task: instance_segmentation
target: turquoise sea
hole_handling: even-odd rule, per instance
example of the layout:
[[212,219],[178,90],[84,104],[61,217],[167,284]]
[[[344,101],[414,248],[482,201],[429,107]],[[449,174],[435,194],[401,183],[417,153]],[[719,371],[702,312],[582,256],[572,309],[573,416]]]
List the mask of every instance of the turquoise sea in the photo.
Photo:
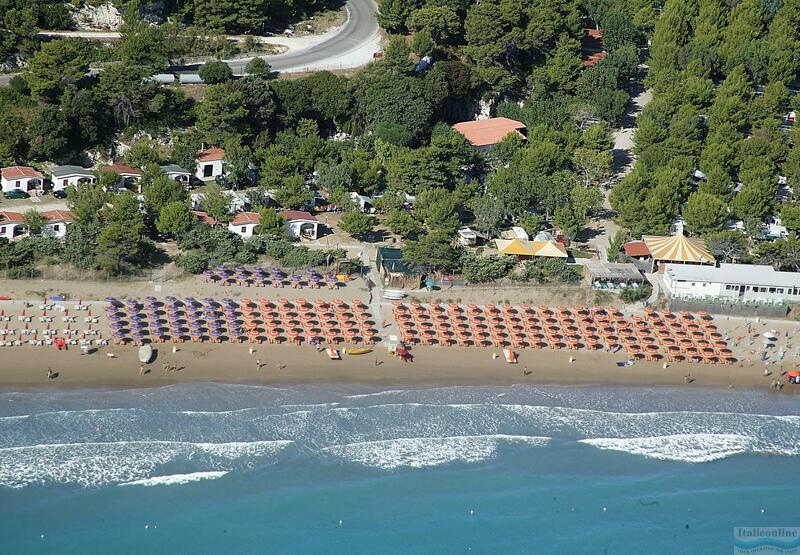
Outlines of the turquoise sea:
[[214,384],[192,384],[155,389],[0,392],[0,535],[3,553],[626,553],[732,553],[734,526],[800,526],[800,397],[759,391],[709,390],[687,388],[509,387],[452,387],[414,390],[378,391],[358,386],[288,386],[284,388]]

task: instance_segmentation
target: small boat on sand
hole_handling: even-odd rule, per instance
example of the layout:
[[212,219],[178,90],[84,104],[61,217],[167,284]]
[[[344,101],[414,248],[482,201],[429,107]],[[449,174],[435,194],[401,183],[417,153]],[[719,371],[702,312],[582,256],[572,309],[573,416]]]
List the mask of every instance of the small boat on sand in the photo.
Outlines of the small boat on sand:
[[334,348],[333,347],[329,347],[326,351],[328,356],[332,360],[341,360],[341,357],[338,351]]
[[343,354],[352,355],[358,355],[367,354],[373,351],[373,349],[366,347],[357,347],[350,349],[345,349]]
[[504,356],[507,363],[511,364],[515,364],[517,363],[517,359],[515,354],[511,349],[505,348],[504,347],[503,352]]

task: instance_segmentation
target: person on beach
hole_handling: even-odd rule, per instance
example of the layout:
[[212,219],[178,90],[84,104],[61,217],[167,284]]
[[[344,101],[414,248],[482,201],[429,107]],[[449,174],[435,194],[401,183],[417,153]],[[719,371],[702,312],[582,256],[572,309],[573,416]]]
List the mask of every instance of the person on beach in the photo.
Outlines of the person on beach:
[[256,360],[256,362],[257,370],[261,370],[262,366],[262,363],[260,358]]
[[279,360],[276,365],[278,369],[278,370],[282,370],[286,368],[286,365],[282,364]]
[[48,368],[47,373],[47,378],[49,379],[53,379],[53,373],[54,375],[52,368]]
[[163,362],[165,363],[162,363],[162,369],[165,373],[166,372],[169,370],[169,366],[167,362]]
[[139,376],[144,376],[144,366],[142,363],[139,368]]

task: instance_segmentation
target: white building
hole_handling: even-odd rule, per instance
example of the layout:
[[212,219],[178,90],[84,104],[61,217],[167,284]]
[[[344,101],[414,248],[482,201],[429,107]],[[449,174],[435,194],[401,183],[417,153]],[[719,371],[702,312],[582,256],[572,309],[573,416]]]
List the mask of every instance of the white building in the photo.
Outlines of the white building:
[[99,172],[104,173],[115,173],[119,178],[116,185],[119,188],[129,189],[138,193],[141,193],[141,179],[142,175],[140,171],[125,164],[112,164],[114,165],[103,166],[99,168]]
[[286,210],[280,213],[286,223],[286,232],[288,237],[296,239],[305,239],[316,240],[319,236],[319,222],[310,212],[295,210]]
[[196,177],[201,180],[209,180],[224,175],[224,167],[225,153],[224,149],[218,148],[209,148],[207,149],[198,151],[196,161]]
[[80,184],[88,183],[92,183],[97,179],[91,170],[78,166],[70,165],[54,166],[51,175],[51,179],[53,186],[53,191],[57,191],[66,189],[70,187],[76,187]]
[[42,231],[42,235],[62,239],[66,236],[68,226],[74,223],[75,219],[73,215],[70,211],[62,210],[41,211],[41,215],[47,218],[48,222],[44,227]]
[[14,212],[0,211],[0,237],[10,241],[20,237],[24,236],[24,220],[21,213]]
[[755,302],[770,303],[800,300],[800,273],[776,271],[772,266],[763,265],[730,264],[722,263],[719,267],[696,265],[666,264],[663,276],[665,286],[671,298],[681,298],[701,300],[708,298],[732,302]]
[[1,168],[0,172],[3,192],[9,192],[13,190],[20,190],[25,192],[29,192],[34,189],[42,188],[44,177],[41,173],[29,166],[13,166]]
[[255,229],[260,223],[260,214],[253,212],[242,212],[237,214],[234,218],[228,225],[229,231],[238,235],[244,239],[252,237]]
[[[75,222],[73,214],[66,210],[52,210],[41,212],[41,215],[48,220],[42,229],[41,235],[61,239],[65,238],[67,231],[67,227]],[[0,211],[0,238],[4,238],[10,241],[24,238],[29,236],[28,229],[24,222],[24,214],[13,212]]]
[[189,186],[190,182],[191,173],[180,166],[173,164],[160,166],[161,171],[171,179],[177,181],[186,186]]

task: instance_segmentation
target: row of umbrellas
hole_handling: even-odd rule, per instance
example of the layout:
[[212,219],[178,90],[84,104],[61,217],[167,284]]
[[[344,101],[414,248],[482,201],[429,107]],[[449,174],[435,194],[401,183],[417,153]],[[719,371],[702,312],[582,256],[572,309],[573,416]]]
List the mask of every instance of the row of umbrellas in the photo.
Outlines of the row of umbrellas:
[[320,343],[324,340],[334,344],[341,341],[370,343],[378,340],[375,324],[365,305],[358,300],[348,304],[340,300],[329,303],[320,300],[313,304],[303,299],[291,302],[286,299],[270,300],[261,298],[257,303],[248,298],[237,302],[229,298],[218,301],[212,298],[198,299],[188,297],[182,300],[168,295],[163,302],[154,297],[147,297],[141,301],[137,299],[120,300],[113,297],[106,298],[105,312],[110,322],[114,341],[118,343],[132,342],[138,344],[169,341],[182,342],[188,340],[197,342],[248,341],[255,343],[270,342]]
[[614,307],[607,309],[600,307],[537,307],[487,304],[483,306],[433,303],[425,305],[415,301],[407,305],[396,300],[391,308],[399,329],[402,341],[408,344],[512,347],[625,350],[635,357],[650,360],[671,359],[713,363],[720,362],[734,362],[733,354],[709,315],[705,313],[659,313],[651,308],[642,316],[627,317]]
[[241,305],[247,336],[251,341],[260,342],[266,340],[272,342],[286,340],[290,342],[318,344],[323,341],[333,344],[343,342],[372,344],[378,340],[378,332],[375,328],[376,324],[366,305],[358,299],[349,304],[339,298],[330,302],[319,300],[312,303],[303,299],[291,301],[280,297],[274,302],[264,299],[257,301],[243,298]]
[[313,268],[300,273],[286,271],[278,267],[268,269],[257,267],[250,269],[240,265],[232,266],[222,264],[212,269],[208,269],[203,272],[205,281],[227,286],[234,285],[261,287],[272,285],[278,287],[289,285],[296,288],[306,286],[318,288],[324,284],[331,288],[338,286],[339,280],[333,272],[322,273]]

